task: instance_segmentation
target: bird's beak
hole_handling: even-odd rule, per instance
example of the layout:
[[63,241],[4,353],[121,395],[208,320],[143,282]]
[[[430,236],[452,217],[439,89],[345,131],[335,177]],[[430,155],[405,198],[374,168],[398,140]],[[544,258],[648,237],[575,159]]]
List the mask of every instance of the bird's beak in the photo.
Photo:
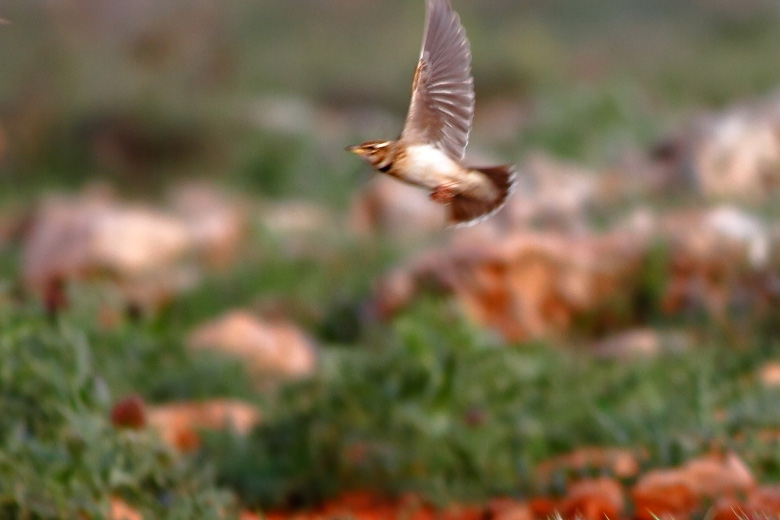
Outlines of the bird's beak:
[[356,146],[351,146],[346,148],[346,152],[347,151],[351,152],[357,155],[364,155],[364,151],[363,150],[359,145],[354,145]]

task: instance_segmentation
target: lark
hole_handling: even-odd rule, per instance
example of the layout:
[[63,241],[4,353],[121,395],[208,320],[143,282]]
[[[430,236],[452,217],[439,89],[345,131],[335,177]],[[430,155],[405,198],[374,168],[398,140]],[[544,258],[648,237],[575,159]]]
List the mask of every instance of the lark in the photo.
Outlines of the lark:
[[430,190],[430,200],[447,206],[448,223],[458,226],[470,225],[483,221],[497,212],[506,202],[514,189],[515,171],[513,166],[472,167],[464,165],[464,156],[472,124],[475,100],[470,45],[458,14],[454,12],[449,0],[427,0],[426,19],[421,55],[414,74],[410,107],[400,136],[394,141],[372,140],[346,149],[360,156],[374,169],[408,184]]

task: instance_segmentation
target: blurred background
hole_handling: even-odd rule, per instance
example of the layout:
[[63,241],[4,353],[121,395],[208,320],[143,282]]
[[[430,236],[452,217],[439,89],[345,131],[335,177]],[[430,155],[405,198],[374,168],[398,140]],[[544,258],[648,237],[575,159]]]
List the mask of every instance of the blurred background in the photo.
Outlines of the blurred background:
[[402,126],[425,22],[423,0],[209,1],[28,0],[0,4],[0,410],[0,514],[12,518],[222,518],[225,512],[283,518],[299,510],[323,517],[426,518],[442,509],[453,518],[545,518],[554,511],[591,518],[673,514],[680,518],[735,510],[779,515],[780,429],[780,69],[777,65],[780,4],[773,0],[533,0],[453,1],[471,40],[477,104],[468,155],[475,162],[515,162],[521,186],[505,209],[483,225],[452,231],[426,194],[374,175],[343,147],[371,139],[394,138]]

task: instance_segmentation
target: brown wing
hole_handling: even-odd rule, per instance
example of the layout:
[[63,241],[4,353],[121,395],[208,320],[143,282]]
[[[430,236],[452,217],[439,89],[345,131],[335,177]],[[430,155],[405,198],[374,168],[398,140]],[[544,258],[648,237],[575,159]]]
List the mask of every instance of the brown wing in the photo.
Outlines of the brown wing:
[[473,79],[471,75],[471,57],[470,46],[458,15],[452,10],[449,0],[427,0],[426,25],[421,56],[414,76],[411,105],[401,137],[405,141],[431,143],[440,147],[456,160],[463,158],[472,122],[474,109],[474,98]]

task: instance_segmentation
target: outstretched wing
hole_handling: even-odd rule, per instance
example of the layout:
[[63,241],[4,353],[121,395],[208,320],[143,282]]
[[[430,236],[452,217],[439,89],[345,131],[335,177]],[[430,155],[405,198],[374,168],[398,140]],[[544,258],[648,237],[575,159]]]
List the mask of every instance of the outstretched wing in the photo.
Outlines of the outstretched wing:
[[449,0],[427,0],[427,16],[421,56],[416,69],[413,83],[411,104],[401,138],[410,142],[422,142],[436,145],[445,151],[454,159],[459,160],[463,158],[468,139],[474,112],[474,98],[473,79],[471,75],[471,57],[470,46],[458,15],[452,9]]

